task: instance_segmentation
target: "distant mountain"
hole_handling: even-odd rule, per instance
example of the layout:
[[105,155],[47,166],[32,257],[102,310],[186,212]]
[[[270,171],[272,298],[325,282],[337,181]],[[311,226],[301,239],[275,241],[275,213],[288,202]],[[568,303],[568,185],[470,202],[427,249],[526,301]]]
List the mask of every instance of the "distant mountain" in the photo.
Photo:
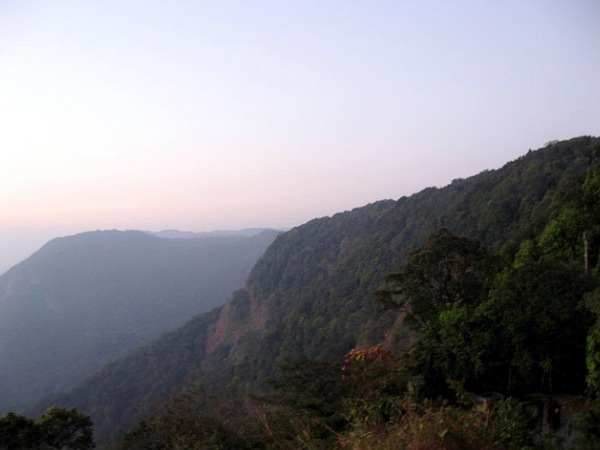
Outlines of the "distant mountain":
[[19,409],[31,404],[52,392],[64,392],[104,365],[164,332],[179,326],[194,315],[214,308],[243,285],[252,266],[279,233],[270,229],[251,236],[207,236],[191,240],[163,239],[138,231],[95,231],[52,240],[27,259],[0,276],[0,411]]
[[[261,228],[246,228],[248,229],[236,230],[218,230],[206,232],[195,232],[181,231],[172,229],[157,231],[159,232],[145,231],[154,236],[163,238],[174,239],[190,239],[210,237],[251,237],[266,231],[273,231],[273,229]],[[274,231],[283,232],[288,230],[284,229],[278,229]]]
[[396,201],[385,200],[329,217],[313,220],[278,237],[253,268],[245,287],[237,292],[222,306],[194,318],[184,326],[102,369],[67,395],[50,397],[39,406],[40,410],[51,404],[75,407],[93,416],[98,442],[107,442],[150,412],[160,402],[190,383],[212,391],[242,392],[249,387],[256,389],[261,382],[277,373],[277,364],[290,360],[341,357],[352,348],[368,346],[383,342],[399,351],[408,350],[413,336],[402,326],[398,312],[379,313],[373,302],[374,291],[384,282],[387,273],[397,271],[411,250],[423,244],[429,235],[439,227],[445,226],[454,234],[478,238],[490,247],[515,244],[539,234],[552,216],[554,201],[570,189],[578,188],[589,164],[592,147],[600,142],[597,138],[581,137],[553,144],[508,163],[502,169],[486,171],[466,179],[455,180],[445,188],[430,188]]

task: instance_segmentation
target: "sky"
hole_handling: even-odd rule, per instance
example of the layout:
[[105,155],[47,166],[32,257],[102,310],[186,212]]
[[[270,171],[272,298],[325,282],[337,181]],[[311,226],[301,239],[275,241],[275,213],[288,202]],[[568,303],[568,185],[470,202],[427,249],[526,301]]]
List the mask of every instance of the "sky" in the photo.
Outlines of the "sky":
[[417,1],[293,0],[288,1],[72,0],[1,0],[0,5],[0,273],[30,255],[51,238],[96,229],[124,229],[201,231],[255,227],[287,228],[382,199],[396,199],[430,186],[444,186],[454,179],[496,168],[552,140],[600,134],[600,3],[596,0]]

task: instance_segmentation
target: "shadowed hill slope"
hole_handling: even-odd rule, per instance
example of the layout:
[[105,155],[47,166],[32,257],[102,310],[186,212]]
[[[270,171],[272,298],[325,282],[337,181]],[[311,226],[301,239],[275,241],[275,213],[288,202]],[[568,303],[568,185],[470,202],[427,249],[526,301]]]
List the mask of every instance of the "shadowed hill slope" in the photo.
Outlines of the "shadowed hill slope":
[[242,286],[252,266],[276,236],[276,232],[267,231],[252,237],[215,237],[185,240],[160,239],[138,231],[97,231],[52,240],[29,258],[11,269],[0,277],[0,376],[2,382],[2,410],[24,407],[52,392],[66,391],[108,362],[141,345],[163,332],[178,327],[195,314],[211,309],[220,304],[236,289]]

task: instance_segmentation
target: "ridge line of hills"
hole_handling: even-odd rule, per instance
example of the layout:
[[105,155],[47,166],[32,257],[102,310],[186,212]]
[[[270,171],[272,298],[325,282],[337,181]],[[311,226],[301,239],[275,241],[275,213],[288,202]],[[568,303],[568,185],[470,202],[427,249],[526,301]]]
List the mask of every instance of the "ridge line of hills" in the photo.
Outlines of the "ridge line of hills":
[[172,229],[166,229],[155,232],[151,231],[144,231],[149,234],[158,237],[172,239],[192,239],[203,238],[226,237],[251,237],[267,231],[285,232],[288,229],[254,228],[247,228],[239,230],[217,230],[202,232],[183,231]]
[[477,238],[490,248],[520,242],[541,232],[551,219],[553,201],[563,192],[578,186],[588,166],[592,149],[600,141],[586,136],[559,142],[529,153],[497,170],[489,170],[468,178],[456,180],[444,188],[429,188],[396,201],[384,200],[328,217],[315,219],[278,236],[252,269],[244,288],[238,291],[222,306],[195,317],[182,327],[100,370],[68,394],[49,397],[39,406],[40,410],[53,404],[75,407],[92,416],[100,444],[118,438],[119,433],[145,417],[159,404],[193,383],[213,392],[242,391],[256,386],[278,373],[278,364],[290,360],[339,358],[353,348],[369,346],[384,342],[397,352],[407,351],[415,340],[400,322],[398,312],[379,313],[373,301],[373,295],[388,273],[398,270],[411,250],[423,244],[429,235],[440,227],[447,227],[453,234]]
[[31,406],[52,392],[66,392],[107,363],[146,343],[165,332],[183,325],[191,316],[211,309],[221,304],[237,289],[242,287],[252,266],[277,235],[278,231],[265,229],[246,235],[212,235],[194,239],[162,239],[140,231],[93,231],[51,240],[32,255],[0,276],[0,405],[0,411],[20,410]]

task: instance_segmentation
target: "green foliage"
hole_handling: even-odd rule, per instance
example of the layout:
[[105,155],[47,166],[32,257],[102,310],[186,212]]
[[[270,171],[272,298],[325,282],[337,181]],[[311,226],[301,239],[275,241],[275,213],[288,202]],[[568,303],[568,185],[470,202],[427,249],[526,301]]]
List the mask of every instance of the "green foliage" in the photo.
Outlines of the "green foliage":
[[570,425],[572,431],[574,436],[574,448],[590,450],[600,450],[600,406],[597,402],[589,405],[575,416]]
[[341,449],[386,450],[394,450],[402,448],[413,449],[467,450],[472,449],[522,450],[535,448],[537,430],[531,419],[531,415],[517,402],[511,399],[491,404],[485,402],[466,407],[452,406],[444,403],[426,402],[407,404],[405,412],[394,422],[385,427],[362,427],[349,433],[341,439]]
[[415,354],[425,381],[425,388],[429,395],[450,395],[449,385],[462,380],[468,388],[477,392],[494,391],[509,394],[522,394],[528,392],[544,392],[565,393],[582,392],[585,376],[586,337],[592,318],[583,306],[583,294],[595,287],[596,282],[585,274],[582,267],[577,268],[569,260],[547,260],[533,241],[525,241],[512,264],[507,265],[495,278],[489,297],[476,304],[456,305],[439,313],[415,348]]
[[341,409],[351,422],[362,421],[373,423],[384,423],[401,413],[405,396],[410,394],[411,388],[410,384],[412,379],[410,371],[411,359],[407,355],[400,357],[396,356],[382,346],[378,345],[367,349],[353,349],[346,356],[344,361],[342,382],[347,392]]
[[230,419],[228,424],[221,421],[219,415],[226,406],[226,401],[217,402],[202,390],[195,389],[183,393],[173,398],[150,418],[143,421],[122,437],[120,441],[122,450],[210,450],[233,449],[243,450],[251,446],[247,434],[244,441],[240,440],[238,434],[240,429],[235,426]]
[[0,448],[10,450],[24,450],[38,447],[42,441],[41,430],[37,427],[34,421],[23,416],[13,413],[9,413],[0,419]]
[[414,352],[420,373],[424,381],[423,392],[429,396],[454,396],[453,391],[450,386],[457,383],[466,383],[469,389],[480,390],[494,390],[494,387],[485,382],[486,378],[493,369],[489,364],[493,357],[492,330],[488,327],[487,319],[482,317],[479,309],[475,309],[464,306],[459,306],[440,313],[437,323],[428,329],[421,340],[416,346]]
[[499,276],[486,307],[486,314],[497,338],[496,360],[502,361],[507,375],[505,391],[512,392],[541,391],[546,392],[566,392],[581,391],[585,369],[583,365],[587,331],[591,323],[591,317],[583,306],[583,294],[595,287],[595,281],[586,276],[581,265],[575,265],[572,261],[558,259],[551,261],[544,258],[537,259],[531,255],[526,259],[522,253],[514,265],[507,267]]
[[257,397],[263,406],[261,424],[267,440],[276,448],[335,448],[341,436],[351,424],[362,422],[372,424],[386,422],[398,414],[402,397],[407,391],[407,378],[405,368],[405,358],[396,357],[379,345],[365,350],[354,349],[347,354],[343,362],[335,361],[302,361],[285,365],[279,377],[270,381],[268,394]]
[[583,264],[582,218],[579,210],[574,207],[566,207],[560,211],[544,230],[539,239],[539,245],[542,250],[545,257],[551,259],[565,258],[569,260],[574,260],[579,259]]
[[490,256],[477,240],[454,236],[446,228],[441,228],[431,235],[423,247],[411,252],[399,273],[388,275],[386,279],[386,287],[376,290],[376,300],[385,308],[405,308],[409,311],[406,320],[413,328],[424,330],[431,326],[437,319],[440,313],[456,306],[479,304],[486,295],[490,276],[494,272]]
[[60,449],[86,450],[94,447],[93,440],[93,424],[89,417],[79,412],[75,409],[69,410],[57,407],[53,407],[45,412],[37,421],[36,424],[40,430],[44,440],[50,447]]
[[[405,347],[417,336],[401,325],[403,313],[396,310],[379,313],[371,297],[390,271],[401,270],[411,251],[423,245],[434,231],[444,226],[452,236],[438,241],[465,243],[466,252],[449,253],[450,259],[438,261],[422,252],[422,260],[429,263],[431,280],[439,273],[446,293],[428,298],[427,287],[422,287],[425,302],[417,307],[424,335],[422,348],[413,350],[415,362],[431,360],[434,370],[417,372],[403,388],[414,393],[441,392],[452,400],[450,384],[465,380],[465,386],[476,393],[491,389],[507,392],[517,391],[521,379],[527,382],[522,387],[556,391],[577,386],[585,376],[582,362],[589,315],[580,311],[582,288],[580,238],[568,229],[571,220],[563,208],[580,193],[595,138],[584,137],[562,142],[528,154],[498,170],[488,171],[439,189],[431,188],[396,201],[384,201],[310,222],[281,235],[254,266],[244,293],[231,300],[233,305],[203,316],[112,366],[63,399],[65,403],[92,413],[104,439],[141,416],[135,414],[170,396],[173,390],[194,380],[214,392],[233,391],[241,393],[278,374],[277,365],[287,360],[340,358],[354,348],[367,348],[382,342],[395,342],[394,336],[409,336],[398,345]],[[315,424],[307,408],[300,417],[275,420],[297,431],[296,436],[306,436]],[[468,245],[475,238],[493,255],[500,249],[502,268],[488,264]],[[375,397],[367,406],[355,403],[357,415],[369,413],[371,406],[383,403]],[[552,220],[556,220],[558,232],[548,229],[543,243],[538,238]],[[544,340],[546,335],[554,345],[564,337],[565,343],[552,350]],[[565,228],[567,236],[554,247],[550,246]],[[291,448],[315,444],[308,439]],[[567,354],[568,343],[574,344],[571,356]],[[578,329],[571,324],[583,318]],[[542,308],[548,296],[549,309]],[[580,260],[574,265],[571,255]]]
[[[512,398],[504,400],[479,399],[457,385],[456,398],[460,400],[455,404],[419,398],[412,383],[419,383],[414,374],[414,366],[410,356],[396,357],[380,346],[362,350],[355,349],[347,354],[341,372],[331,363],[304,362],[287,368],[288,372],[274,385],[277,393],[269,398],[268,409],[261,410],[263,433],[262,448],[286,449],[290,448],[360,450],[431,449],[546,449],[557,441],[551,435],[549,439],[540,434],[541,423],[535,416],[535,412]],[[334,427],[328,419],[340,413],[347,419]],[[321,399],[331,406],[323,409]]]
[[347,422],[341,407],[348,388],[341,382],[342,374],[340,363],[322,361],[298,361],[281,366],[281,375],[267,382],[268,392],[264,395],[256,397],[259,401],[268,406],[263,417],[263,426],[278,448],[322,448],[332,444],[336,434],[344,428]]
[[94,448],[93,435],[93,425],[89,417],[74,409],[68,410],[62,408],[54,407],[45,412],[39,419],[33,420],[17,414],[9,413],[0,420],[0,449],[11,450],[86,450]]
[[600,324],[597,320],[593,327],[590,330],[587,339],[587,353],[586,362],[588,373],[586,380],[589,388],[596,396],[600,391]]
[[289,406],[297,410],[301,410],[312,413],[316,416],[328,419],[332,426],[339,420],[339,402],[343,394],[343,388],[338,382],[341,375],[339,365],[324,361],[314,361],[306,360],[287,364],[281,367],[282,373],[280,378],[269,380],[267,384],[279,394],[264,398],[269,402]]
[[493,422],[498,431],[498,439],[503,443],[505,448],[510,449],[519,449],[532,448],[538,431],[537,426],[531,412],[526,410],[524,406],[512,397],[494,404],[492,408],[494,413]]
[[587,344],[586,365],[588,371],[586,381],[591,395],[598,396],[600,393],[600,288],[588,293],[585,297],[585,303],[587,308],[592,312],[595,317],[595,321],[589,331],[587,338]]

